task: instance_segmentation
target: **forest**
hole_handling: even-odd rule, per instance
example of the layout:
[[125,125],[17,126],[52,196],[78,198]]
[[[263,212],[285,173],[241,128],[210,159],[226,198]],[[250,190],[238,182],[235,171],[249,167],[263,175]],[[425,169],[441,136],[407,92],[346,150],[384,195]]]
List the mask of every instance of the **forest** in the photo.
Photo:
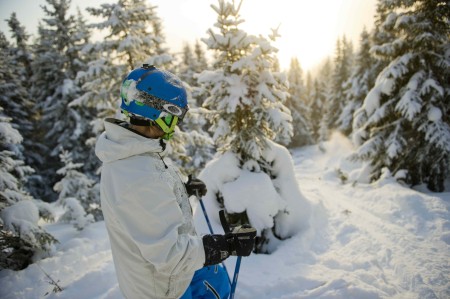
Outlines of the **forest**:
[[[369,32],[362,27],[359,44],[353,45],[344,35],[336,41],[335,51],[314,74],[304,72],[297,58],[293,56],[288,70],[280,69],[273,43],[277,34],[252,36],[241,29],[239,7],[229,1],[218,0],[210,12],[217,14],[217,23],[211,25],[208,35],[185,45],[181,53],[172,53],[165,43],[164,20],[159,17],[157,8],[144,0],[118,0],[69,15],[71,0],[47,0],[42,10],[46,13],[39,26],[37,37],[32,40],[14,12],[7,21],[10,33],[0,32],[0,269],[23,269],[45,254],[57,240],[39,224],[43,221],[72,223],[79,230],[94,222],[102,220],[99,191],[99,170],[101,164],[94,152],[96,138],[104,131],[103,120],[108,117],[125,118],[119,111],[121,82],[129,71],[146,63],[168,70],[180,77],[189,93],[190,112],[168,145],[167,156],[178,164],[183,174],[198,175],[217,154],[230,152],[236,154],[238,167],[275,176],[271,169],[267,148],[279,150],[279,146],[291,149],[313,145],[319,148],[337,131],[348,137],[356,149],[347,159],[365,163],[364,174],[354,180],[376,181],[389,172],[397,180],[411,186],[423,185],[433,192],[448,191],[450,166],[450,6],[447,1],[407,0],[378,0],[374,28]],[[64,210],[57,218],[52,206],[55,202]],[[290,237],[288,224],[284,230],[278,238]],[[102,40],[92,38],[98,30],[105,34]],[[100,21],[93,23],[87,22],[87,13]]]

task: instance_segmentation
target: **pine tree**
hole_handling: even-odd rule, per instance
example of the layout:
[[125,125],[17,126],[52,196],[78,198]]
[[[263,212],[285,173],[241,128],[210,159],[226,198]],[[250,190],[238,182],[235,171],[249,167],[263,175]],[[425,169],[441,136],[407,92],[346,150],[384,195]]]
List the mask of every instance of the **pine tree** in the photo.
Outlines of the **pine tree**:
[[[262,36],[249,35],[238,27],[243,21],[239,15],[240,5],[236,6],[230,2],[219,0],[217,5],[211,5],[218,16],[215,26],[219,31],[209,30],[209,38],[202,40],[216,53],[212,71],[204,71],[198,79],[205,89],[210,93],[203,106],[208,109],[206,115],[212,124],[210,129],[220,154],[202,171],[200,177],[206,181],[208,187],[220,206],[224,207],[232,224],[250,223],[258,228],[260,233],[256,250],[260,252],[271,252],[271,243],[292,236],[296,230],[292,228],[302,221],[295,207],[302,199],[300,194],[294,198],[287,198],[290,194],[284,194],[282,184],[292,180],[283,180],[284,175],[292,172],[288,165],[291,158],[287,149],[273,142],[276,138],[288,143],[292,135],[291,115],[284,104],[288,96],[286,76],[282,73],[274,71],[277,60],[275,56],[276,50],[267,39]],[[238,209],[230,209],[230,204],[237,199],[227,196],[227,184],[240,184],[251,178],[263,184],[273,195],[268,201],[273,211],[257,213],[249,212],[253,205]],[[230,170],[224,183],[223,177],[217,178],[215,167],[220,167],[222,162]],[[278,170],[280,159],[287,162],[286,169]],[[294,218],[298,219],[296,224],[290,221]],[[261,222],[263,217],[266,221]]]
[[29,83],[29,79],[33,74],[31,66],[32,59],[32,55],[29,48],[28,41],[30,35],[26,33],[24,25],[23,27],[17,18],[16,13],[12,13],[10,19],[7,20],[9,26],[11,31],[13,40],[15,39],[16,47],[13,51],[14,60],[18,61],[22,65],[24,69],[23,73],[21,75],[25,77],[23,80]]
[[178,73],[181,80],[187,84],[189,107],[189,112],[183,121],[180,125],[182,129],[179,133],[183,135],[183,140],[185,147],[184,157],[180,157],[183,163],[180,166],[183,173],[188,175],[191,174],[197,176],[201,169],[203,169],[206,163],[211,160],[215,151],[212,139],[206,131],[207,121],[198,108],[201,102],[199,99],[203,97],[202,91],[197,81],[197,75],[207,68],[206,62],[203,49],[199,46],[197,41],[194,52],[188,43],[185,44],[181,55],[181,60],[178,67]]
[[311,136],[315,144],[320,141],[320,131],[323,115],[323,108],[325,100],[320,85],[319,81],[315,78],[314,83],[309,96],[309,109],[310,113],[308,117],[309,117],[309,122],[311,126]]
[[307,120],[307,116],[309,113],[309,109],[306,102],[308,97],[305,84],[303,80],[303,71],[297,58],[293,58],[292,57],[288,74],[289,89],[288,90],[290,95],[287,99],[286,104],[287,108],[290,109],[293,120],[292,123],[294,129],[294,133],[290,145],[291,147],[300,146],[312,143],[311,131],[309,122]]
[[[97,110],[96,117],[91,123],[94,135],[98,136],[104,129],[103,118],[117,116],[120,97],[120,87],[123,79],[129,71],[146,63],[153,64],[157,66],[165,66],[170,59],[162,46],[164,40],[164,36],[159,36],[161,28],[154,6],[150,6],[143,0],[120,0],[113,4],[103,4],[98,8],[88,8],[88,13],[102,21],[90,25],[91,28],[105,31],[106,35],[104,39],[95,43],[89,44],[84,48],[84,52],[96,56],[89,63],[87,71],[79,72],[78,77],[79,82],[83,84],[83,95],[71,103],[75,106],[93,107]],[[157,33],[152,30],[157,30]]]
[[372,179],[379,178],[384,167],[397,176],[406,172],[405,181],[412,185],[424,183],[433,191],[442,191],[444,187],[444,180],[449,177],[450,153],[449,87],[449,34],[448,15],[450,15],[450,8],[445,1],[402,1],[379,1],[379,11],[383,13],[384,21],[381,25],[380,33],[396,37],[393,41],[375,45],[373,50],[377,56],[383,57],[391,62],[379,75],[374,86],[365,99],[362,107],[367,115],[367,121],[355,134],[360,142],[354,158],[370,161],[372,167]]
[[345,81],[349,79],[352,66],[353,54],[353,48],[351,42],[348,41],[344,35],[342,39],[338,39],[336,45],[336,53],[334,59],[334,64],[332,78],[332,91],[329,98],[327,108],[327,112],[326,116],[328,129],[335,129],[339,127],[338,119],[343,109],[345,104],[344,85]]
[[39,215],[39,210],[33,199],[24,189],[24,184],[29,174],[33,171],[30,167],[25,165],[23,161],[18,159],[16,155],[17,147],[23,139],[19,131],[13,128],[10,122],[11,119],[5,115],[2,107],[0,105],[0,215],[0,269],[7,269],[20,270],[32,263],[35,254],[47,252],[56,239],[45,231],[38,225]]
[[292,134],[291,117],[288,110],[284,105],[287,95],[287,82],[284,75],[270,72],[276,51],[269,41],[262,37],[250,36],[236,27],[242,22],[239,17],[239,8],[224,1],[219,1],[219,7],[213,6],[219,17],[217,27],[221,33],[214,33],[210,28],[209,33],[210,37],[204,40],[210,50],[215,50],[218,54],[218,58],[214,63],[215,70],[211,72],[205,72],[200,79],[201,83],[208,85],[212,93],[203,105],[214,113],[210,113],[212,125],[211,130],[214,134],[213,138],[222,151],[230,150],[242,156],[243,161],[249,159],[260,160],[262,151],[265,147],[267,139],[271,140],[277,137],[282,138],[285,142],[289,142]]
[[377,74],[374,69],[376,65],[376,60],[370,52],[371,47],[370,36],[368,32],[364,29],[361,34],[360,43],[360,48],[356,56],[354,68],[350,77],[344,84],[345,105],[338,120],[339,130],[348,136],[352,131],[353,115],[361,106],[365,97],[370,89],[373,87]]
[[185,43],[182,49],[181,58],[181,60],[178,66],[177,71],[181,80],[185,82],[191,86],[196,84],[196,80],[194,77],[195,72],[192,68],[192,63],[194,60],[194,56],[193,51],[191,47],[188,43]]
[[[18,130],[28,132],[32,130],[31,116],[29,112],[32,108],[32,102],[30,101],[29,94],[22,79],[22,65],[19,63],[18,48],[12,47],[6,39],[5,35],[0,31],[0,62],[2,67],[0,69],[0,105],[8,112],[8,116],[14,120],[13,127]],[[22,158],[24,150],[22,148],[17,154]]]
[[321,112],[321,116],[319,125],[318,138],[319,146],[322,147],[322,142],[328,140],[330,135],[330,131],[329,124],[333,121],[330,121],[331,110],[334,103],[333,102],[336,98],[333,93],[333,82],[332,78],[334,69],[330,58],[327,58],[324,64],[320,70],[319,75],[317,79],[318,83],[315,102],[317,104],[321,103],[322,107],[320,108]]
[[39,25],[39,39],[35,51],[35,59],[33,63],[32,93],[37,102],[37,107],[39,116],[35,134],[40,138],[41,150],[37,152],[39,159],[37,165],[34,165],[42,179],[38,184],[44,182],[45,189],[38,195],[48,201],[53,201],[56,197],[52,190],[52,186],[56,181],[55,172],[60,166],[57,156],[62,147],[74,152],[78,156],[82,156],[85,150],[82,126],[83,122],[79,111],[68,104],[79,96],[80,90],[75,81],[76,74],[84,65],[79,51],[84,38],[78,39],[75,17],[67,15],[71,2],[67,0],[47,0],[48,5],[42,7],[47,17],[43,19],[44,24]]

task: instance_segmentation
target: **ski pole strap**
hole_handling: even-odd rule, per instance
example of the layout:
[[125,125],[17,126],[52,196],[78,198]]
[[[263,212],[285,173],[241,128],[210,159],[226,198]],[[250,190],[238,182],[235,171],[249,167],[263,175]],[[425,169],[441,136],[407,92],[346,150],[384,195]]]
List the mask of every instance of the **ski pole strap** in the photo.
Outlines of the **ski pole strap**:
[[219,216],[221,224],[225,233],[225,234],[231,232],[231,230],[227,220],[226,219],[224,210],[220,210],[219,212]]

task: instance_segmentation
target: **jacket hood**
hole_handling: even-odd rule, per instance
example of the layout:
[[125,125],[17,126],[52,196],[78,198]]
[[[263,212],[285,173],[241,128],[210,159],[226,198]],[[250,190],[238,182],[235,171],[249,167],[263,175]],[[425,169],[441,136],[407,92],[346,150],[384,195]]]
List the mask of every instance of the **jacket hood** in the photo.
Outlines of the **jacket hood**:
[[160,139],[151,139],[138,134],[124,127],[127,123],[119,120],[109,118],[104,120],[105,132],[102,133],[96,143],[95,152],[97,156],[103,163],[110,162],[145,153],[163,153],[163,148],[160,143]]

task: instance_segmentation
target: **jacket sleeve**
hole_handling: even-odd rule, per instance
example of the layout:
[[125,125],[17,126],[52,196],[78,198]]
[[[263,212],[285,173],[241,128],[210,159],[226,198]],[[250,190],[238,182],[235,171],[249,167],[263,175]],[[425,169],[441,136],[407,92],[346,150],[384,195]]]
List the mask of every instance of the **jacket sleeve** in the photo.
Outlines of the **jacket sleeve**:
[[118,219],[126,232],[131,238],[139,249],[142,256],[154,266],[158,272],[174,276],[191,274],[202,267],[205,261],[205,255],[201,237],[187,234],[179,234],[178,229],[182,224],[183,216],[172,189],[168,182],[164,181],[157,175],[136,181],[129,185],[119,204],[115,206]]

